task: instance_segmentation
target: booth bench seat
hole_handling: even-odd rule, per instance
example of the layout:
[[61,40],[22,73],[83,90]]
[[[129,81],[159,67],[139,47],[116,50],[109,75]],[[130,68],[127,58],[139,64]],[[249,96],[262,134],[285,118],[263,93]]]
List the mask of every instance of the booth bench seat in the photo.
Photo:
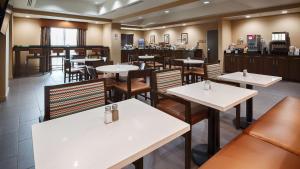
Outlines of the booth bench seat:
[[300,169],[300,99],[293,97],[286,97],[272,108],[264,115],[244,131],[245,132],[236,138],[222,149],[213,157],[200,167],[200,169]]

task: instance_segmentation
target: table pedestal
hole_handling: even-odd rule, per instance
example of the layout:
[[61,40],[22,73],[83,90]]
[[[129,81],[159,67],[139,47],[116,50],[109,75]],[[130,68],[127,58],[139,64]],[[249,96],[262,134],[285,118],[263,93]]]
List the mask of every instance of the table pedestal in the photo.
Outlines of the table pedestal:
[[192,156],[194,163],[200,166],[201,165],[205,162],[212,156],[218,152],[220,148],[220,116],[219,111],[212,109],[209,110],[208,127],[208,143],[207,145],[203,144],[195,146],[192,151]]
[[[240,127],[241,129],[245,129],[254,121],[256,120],[254,119],[253,118],[253,98],[251,98],[246,101],[246,117],[241,117],[240,120]],[[251,89],[252,91],[253,87],[254,86],[246,84],[246,87],[247,89]],[[235,123],[236,118],[234,121]]]

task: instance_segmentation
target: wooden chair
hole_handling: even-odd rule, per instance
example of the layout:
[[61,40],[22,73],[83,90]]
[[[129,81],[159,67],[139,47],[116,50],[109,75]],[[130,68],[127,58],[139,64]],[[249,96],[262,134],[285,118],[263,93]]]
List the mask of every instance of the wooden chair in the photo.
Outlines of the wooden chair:
[[96,68],[91,67],[87,67],[87,75],[88,79],[87,80],[103,79],[105,81],[106,99],[106,103],[112,103],[113,98],[112,97],[112,92],[114,85],[116,82],[113,78],[109,78],[102,76],[104,75],[99,75],[96,70]]
[[81,59],[86,58],[86,50],[83,48],[77,48],[73,50],[75,51],[75,55],[72,56],[72,59]]
[[[63,48],[54,48],[51,50],[51,54],[52,53],[55,55],[50,55],[50,60],[49,58],[50,65],[50,69],[52,72],[53,68],[53,67],[57,67],[57,68],[62,70],[63,72],[64,68],[63,70],[64,64],[64,59],[66,58],[65,51]],[[61,58],[61,65],[53,65],[52,62],[52,58]]]
[[68,82],[72,82],[70,81],[74,79],[74,75],[75,76],[75,80],[77,81],[80,80],[81,77],[79,76],[81,75],[83,70],[85,69],[84,67],[78,68],[72,67],[72,65],[69,59],[65,59],[64,62],[64,83],[66,83],[66,79],[68,78]]
[[99,48],[92,48],[92,53],[87,57],[91,58],[94,58],[101,59],[101,49]]
[[85,65],[91,67],[96,68],[97,67],[106,65],[106,64],[103,60],[99,60],[97,61],[85,61]]
[[181,61],[174,59],[171,62],[171,69],[181,69],[182,75],[183,76],[183,80],[184,84],[189,84],[190,82],[190,80],[191,70],[188,70],[184,63]]
[[146,81],[141,81],[141,79],[146,79],[147,77],[151,77],[151,72],[154,70],[150,69],[147,69],[143,70],[136,70],[130,71],[128,72],[127,81],[125,82],[118,82],[114,85],[115,89],[116,90],[124,94],[125,94],[125,98],[128,99],[132,97],[132,96],[136,96],[137,98],[137,95],[147,93],[151,91],[150,85],[145,82]]
[[[221,83],[238,87],[240,87],[240,84],[226,81],[220,80],[217,77],[222,75],[222,72],[220,63],[216,63],[214,64],[204,64],[204,79],[214,81],[214,82]],[[234,108],[236,108],[236,117],[235,124],[237,129],[240,129],[240,106],[242,105],[238,105]]]
[[41,48],[30,48],[29,51],[29,55],[27,55],[26,60],[26,73],[28,73],[29,63],[30,60],[37,60],[39,61],[39,65],[37,66],[33,66],[38,68],[39,72],[43,72],[43,73],[45,72],[46,62],[45,64],[46,58],[43,54],[43,49]]
[[164,62],[163,57],[161,57],[157,55],[155,55],[154,59],[149,60],[146,64],[147,67],[152,69],[159,70],[162,68],[163,70],[164,66]]
[[91,109],[99,107],[105,105],[105,82],[102,80],[93,80],[89,81],[86,81],[74,83],[65,84],[52,86],[45,86],[44,93],[45,91],[45,116],[39,119],[42,121],[46,121],[80,112]]
[[[207,118],[208,118],[208,108],[203,106],[186,101],[178,97],[167,94],[166,90],[170,88],[182,86],[183,84],[183,80],[181,69],[167,69],[169,70],[157,71],[153,72],[152,79],[152,96],[154,103],[154,107],[155,107],[168,114],[186,122],[190,124],[191,126]],[[191,131],[184,135],[185,139],[185,148],[186,168],[190,168],[191,153]]]

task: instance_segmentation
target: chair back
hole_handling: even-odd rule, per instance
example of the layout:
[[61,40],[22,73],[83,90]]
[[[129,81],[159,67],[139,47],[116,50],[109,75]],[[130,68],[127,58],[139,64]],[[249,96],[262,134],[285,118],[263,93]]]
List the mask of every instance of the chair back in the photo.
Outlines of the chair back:
[[57,56],[60,56],[61,53],[64,53],[65,50],[62,48],[54,48],[50,51],[53,51],[51,52],[57,54]]
[[216,63],[218,64],[205,64],[204,69],[205,77],[208,79],[215,79],[219,76],[222,75],[221,67],[220,63]]
[[69,71],[71,72],[71,67],[72,67],[71,63],[69,59],[64,59],[64,71],[68,70]]
[[74,83],[65,84],[52,86],[45,86],[45,120],[49,120],[69,115],[87,110],[99,107],[105,105],[105,82],[102,80],[93,80],[89,81],[86,81]]
[[166,93],[166,90],[172,88],[182,86],[183,82],[181,69],[166,69],[168,70],[156,71],[154,72],[152,77],[153,87],[152,85],[153,90],[154,90],[161,93]]
[[41,48],[30,48],[29,50],[29,54],[34,54],[32,55],[37,56],[42,55],[43,51],[43,49]]
[[87,73],[89,77],[89,79],[98,79],[97,70],[93,67],[88,67],[87,65],[86,69],[87,67]]
[[85,65],[88,66],[95,68],[101,66],[105,65],[105,62],[103,60],[99,60],[97,61],[85,61]]
[[143,78],[146,82],[146,80],[149,76],[150,78],[153,71],[153,69],[145,69],[143,70],[133,70],[128,72],[127,81],[127,88],[130,93],[131,89],[131,84],[132,80],[139,79]]

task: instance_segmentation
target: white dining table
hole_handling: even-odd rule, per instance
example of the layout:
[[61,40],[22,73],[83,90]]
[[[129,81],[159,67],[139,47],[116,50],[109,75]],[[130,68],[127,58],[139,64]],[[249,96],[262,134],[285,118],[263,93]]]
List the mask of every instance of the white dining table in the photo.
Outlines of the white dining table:
[[138,56],[138,58],[142,60],[153,59],[156,57],[152,55],[145,55],[143,56]]
[[[225,74],[218,77],[220,80],[232,82],[246,85],[247,90],[248,89],[253,89],[253,86],[264,87],[268,87],[282,80],[282,77],[273,76],[267,75],[258,74],[250,73],[246,73],[246,76],[243,76],[243,72],[235,72],[233,73]],[[251,98],[246,101],[246,117],[241,117],[240,122],[240,127],[243,129],[247,128],[254,120],[253,117],[253,99]]]
[[138,160],[141,160],[146,155],[177,138],[190,131],[190,125],[144,103],[135,99],[130,99],[118,103],[119,115],[119,121],[108,124],[104,124],[104,107],[100,107],[75,114],[33,125],[32,128],[32,134],[34,155],[35,169],[69,169],[73,168],[80,169],[120,169]]
[[112,73],[116,74],[123,73],[127,73],[132,70],[138,70],[139,68],[138,66],[134,65],[118,64],[114,65],[107,65],[98,67],[95,69],[99,72],[106,73]]
[[175,59],[173,60],[181,61],[185,64],[204,64],[204,60],[190,59]]
[[168,89],[167,93],[181,98],[194,103],[200,104],[209,108],[208,129],[208,151],[206,152],[200,151],[203,149],[203,145],[199,145],[194,148],[193,155],[193,159],[196,164],[201,165],[213,155],[220,149],[220,119],[219,121],[220,112],[224,112],[236,106],[257,95],[257,91],[237,87],[218,83],[211,82],[211,90],[206,90],[204,86],[204,82],[196,83],[174,88]]
[[94,59],[90,58],[87,58],[83,59],[71,59],[70,62],[73,63],[83,63],[84,65],[85,62],[92,61],[101,61],[101,59]]

